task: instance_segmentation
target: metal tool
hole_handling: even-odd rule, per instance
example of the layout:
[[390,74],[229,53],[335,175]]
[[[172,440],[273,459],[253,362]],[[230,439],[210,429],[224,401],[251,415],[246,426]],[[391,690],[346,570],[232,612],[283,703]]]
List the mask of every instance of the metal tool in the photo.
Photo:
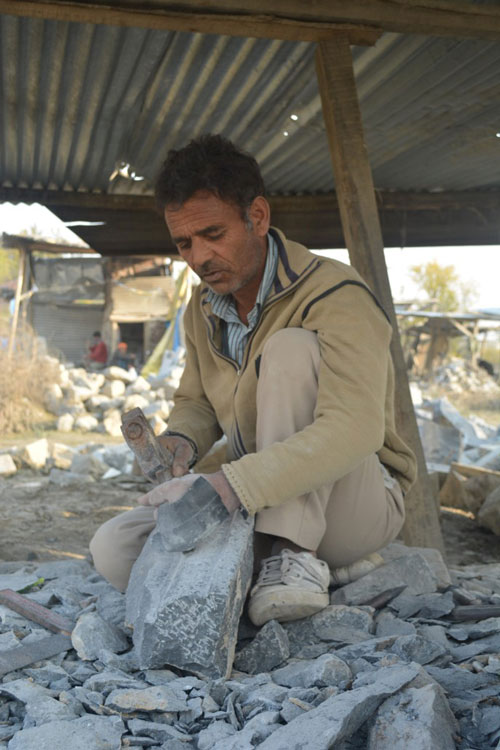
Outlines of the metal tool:
[[172,479],[170,468],[174,457],[163,450],[141,408],[135,408],[125,413],[122,417],[121,430],[126,442],[133,452],[145,476],[152,482],[158,484]]

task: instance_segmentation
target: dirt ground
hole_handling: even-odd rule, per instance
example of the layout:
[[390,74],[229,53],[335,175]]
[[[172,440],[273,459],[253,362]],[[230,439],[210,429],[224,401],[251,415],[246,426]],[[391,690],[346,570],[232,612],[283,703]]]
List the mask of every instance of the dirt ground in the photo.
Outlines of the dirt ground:
[[[46,560],[76,558],[81,559],[88,557],[88,544],[98,526],[112,516],[135,506],[137,498],[151,487],[141,479],[133,477],[117,480],[96,482],[63,488],[49,484],[46,476],[23,470],[12,479],[0,481],[0,559],[5,561],[18,560]],[[474,563],[491,563],[500,561],[500,538],[488,531],[479,527],[474,520],[459,512],[441,511],[442,527],[446,548],[448,565],[462,565]]]

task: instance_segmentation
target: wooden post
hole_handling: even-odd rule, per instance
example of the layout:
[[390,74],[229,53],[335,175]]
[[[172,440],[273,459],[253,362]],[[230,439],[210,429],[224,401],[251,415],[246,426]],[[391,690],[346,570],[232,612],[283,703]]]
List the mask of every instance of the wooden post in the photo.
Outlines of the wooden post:
[[316,60],[318,78],[324,117],[336,184],[337,196],[344,235],[352,264],[371,287],[391,319],[394,332],[391,347],[396,379],[396,419],[398,431],[417,454],[419,478],[406,497],[406,522],[402,533],[405,543],[415,546],[430,546],[443,550],[438,512],[427,472],[413,407],[384,255],[384,248],[371,171],[364,139],[349,42],[345,35],[339,35],[336,39],[318,43]]
[[25,259],[26,251],[23,249],[19,249],[19,259],[17,283],[16,288],[14,304],[14,309],[9,338],[7,354],[9,360],[12,358],[18,322],[21,297],[24,283],[25,263]]

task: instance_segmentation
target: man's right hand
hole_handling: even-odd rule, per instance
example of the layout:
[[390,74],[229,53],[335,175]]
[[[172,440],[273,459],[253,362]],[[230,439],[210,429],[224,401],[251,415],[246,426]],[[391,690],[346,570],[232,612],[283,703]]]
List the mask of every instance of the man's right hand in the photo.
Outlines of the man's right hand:
[[157,439],[163,449],[173,455],[171,470],[173,477],[180,477],[188,473],[190,464],[193,457],[193,449],[188,440],[180,436],[174,435],[162,435],[157,437]]

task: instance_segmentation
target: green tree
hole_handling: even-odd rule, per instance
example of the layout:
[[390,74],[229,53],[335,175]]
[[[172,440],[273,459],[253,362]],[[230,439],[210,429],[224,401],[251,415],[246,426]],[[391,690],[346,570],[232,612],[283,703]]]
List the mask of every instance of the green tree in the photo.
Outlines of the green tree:
[[460,286],[459,277],[453,265],[442,266],[435,260],[427,263],[413,266],[410,270],[411,278],[426,294],[428,298],[428,302],[435,310],[440,311],[452,312],[457,310],[463,294],[463,287]]

